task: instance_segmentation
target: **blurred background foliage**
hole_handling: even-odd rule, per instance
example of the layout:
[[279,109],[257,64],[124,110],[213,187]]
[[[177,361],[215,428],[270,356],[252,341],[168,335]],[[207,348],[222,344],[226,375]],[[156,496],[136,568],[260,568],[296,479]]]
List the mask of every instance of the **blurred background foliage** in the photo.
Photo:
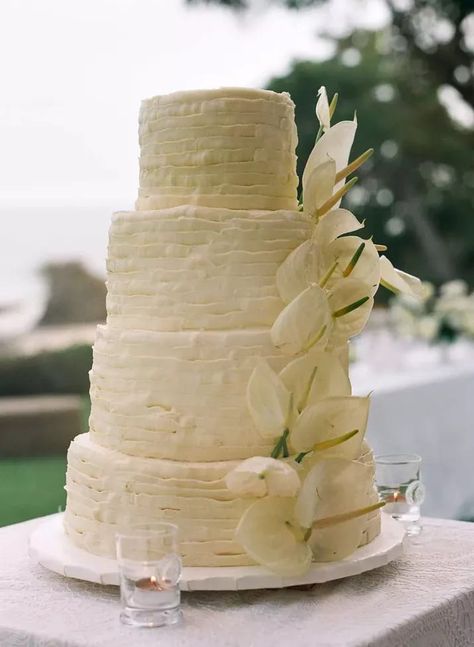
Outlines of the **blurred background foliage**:
[[[359,125],[352,157],[372,146],[376,155],[359,171],[359,182],[346,198],[346,205],[367,222],[368,230],[377,242],[388,244],[390,257],[396,265],[437,284],[455,278],[463,278],[474,285],[474,131],[472,127],[474,100],[473,66],[474,34],[474,3],[470,0],[396,2],[391,0],[386,4],[391,12],[391,24],[380,32],[355,31],[337,40],[332,59],[317,62],[295,61],[287,74],[270,80],[267,87],[276,91],[289,91],[296,105],[296,119],[299,133],[298,170],[300,175],[313,144],[317,128],[314,110],[316,90],[324,84],[329,94],[340,93],[335,120],[352,119],[356,109]],[[269,3],[300,11],[331,0],[275,0]],[[249,0],[188,0],[190,4],[201,2],[224,5],[243,12],[256,4]],[[362,9],[363,4],[355,0],[353,5]]]

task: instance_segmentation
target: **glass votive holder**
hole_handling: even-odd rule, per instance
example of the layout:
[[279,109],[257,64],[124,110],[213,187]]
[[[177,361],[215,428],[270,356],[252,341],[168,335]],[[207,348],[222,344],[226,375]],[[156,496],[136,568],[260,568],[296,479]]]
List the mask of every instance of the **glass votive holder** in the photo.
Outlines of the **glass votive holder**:
[[181,619],[179,581],[181,574],[181,560],[178,552],[177,527],[171,523],[160,522],[132,527],[116,534],[116,550],[120,576],[121,608],[120,620],[125,624],[143,627],[153,627],[174,624]]
[[404,526],[408,535],[417,535],[421,532],[420,513],[420,507],[425,498],[425,488],[420,479],[421,457],[415,454],[389,454],[375,456],[376,472],[376,483],[379,496],[386,504],[382,510],[401,522]]

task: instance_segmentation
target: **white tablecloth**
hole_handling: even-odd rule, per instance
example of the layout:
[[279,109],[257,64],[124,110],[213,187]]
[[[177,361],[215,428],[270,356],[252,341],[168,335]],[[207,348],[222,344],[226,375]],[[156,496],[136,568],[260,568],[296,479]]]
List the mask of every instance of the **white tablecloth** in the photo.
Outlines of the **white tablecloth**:
[[[462,347],[454,348],[453,356],[449,362],[440,362],[440,349],[392,347],[387,342],[374,346],[372,357],[366,350],[365,359],[352,366],[351,375],[355,394],[373,393],[367,436],[376,453],[419,453],[423,459],[422,471],[427,490],[427,498],[422,510],[426,515],[449,518],[474,518],[474,356],[468,352],[460,353]],[[397,367],[393,355],[396,351],[401,356]]]
[[424,532],[416,541],[409,544],[406,556],[397,562],[363,575],[306,589],[268,590],[247,592],[183,594],[184,623],[180,626],[155,629],[136,629],[119,624],[119,598],[117,589],[63,578],[33,563],[27,556],[27,537],[40,519],[0,529],[0,646],[6,647],[144,647],[159,645],[166,647],[434,647],[460,647],[474,644],[474,524],[426,519]]

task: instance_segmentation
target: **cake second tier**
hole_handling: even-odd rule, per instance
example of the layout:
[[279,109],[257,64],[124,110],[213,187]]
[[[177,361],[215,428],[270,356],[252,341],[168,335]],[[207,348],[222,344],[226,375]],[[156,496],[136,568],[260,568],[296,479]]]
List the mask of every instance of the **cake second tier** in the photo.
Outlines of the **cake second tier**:
[[108,259],[107,302],[108,322],[116,328],[165,331],[192,330],[230,330],[271,326],[284,305],[278,293],[275,279],[278,268],[291,251],[310,236],[311,224],[301,213],[293,211],[255,211],[211,208],[187,205],[163,210],[121,212],[114,214],[109,236]]

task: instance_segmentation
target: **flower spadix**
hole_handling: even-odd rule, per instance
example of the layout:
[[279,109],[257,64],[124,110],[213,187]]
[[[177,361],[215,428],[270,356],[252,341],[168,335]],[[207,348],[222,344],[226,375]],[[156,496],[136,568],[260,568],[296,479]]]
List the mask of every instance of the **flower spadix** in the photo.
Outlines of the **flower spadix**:
[[[309,157],[303,173],[303,196],[305,193],[305,186],[313,170],[330,158],[334,160],[337,172],[347,165],[357,126],[356,121],[341,121],[328,129],[316,143]],[[333,187],[335,192],[344,185],[344,179]]]
[[271,496],[260,499],[251,505],[244,513],[237,528],[235,537],[249,555],[258,563],[283,576],[304,574],[308,569],[312,560],[312,550],[304,540],[304,531],[296,520],[294,515],[295,499],[288,497],[275,497]]
[[356,279],[366,284],[371,290],[369,295],[373,296],[377,290],[380,279],[380,260],[378,252],[371,239],[365,240],[357,236],[345,236],[332,241],[325,249],[325,264],[330,265],[336,258],[338,262],[337,267],[330,280],[328,287],[333,286],[338,279],[349,277]]
[[311,451],[316,444],[341,436],[355,430],[359,432],[345,442],[336,446],[330,452],[353,460],[360,455],[361,447],[367,425],[369,402],[369,397],[343,396],[331,396],[306,407],[294,423],[291,436],[292,445],[296,451],[301,452]]
[[415,298],[422,298],[423,294],[423,289],[421,281],[416,277],[396,269],[386,256],[380,257],[381,284],[388,289],[396,294],[401,293],[406,294]]
[[370,502],[369,496],[373,496],[373,469],[368,465],[358,461],[331,456],[316,461],[306,476],[298,495],[295,507],[295,516],[300,525],[310,529],[316,521],[342,514],[347,513],[363,507]]
[[300,411],[309,404],[313,404],[320,400],[330,396],[346,396],[351,394],[351,384],[347,373],[344,369],[336,353],[316,349],[311,350],[304,355],[293,360],[281,371],[280,376],[288,390],[293,393],[293,399],[296,409]]
[[263,437],[272,439],[280,435],[287,428],[291,407],[291,394],[287,389],[281,379],[271,368],[265,360],[261,359],[254,368],[247,386],[247,405],[256,428]]
[[327,296],[325,291],[317,285],[312,285],[304,290],[290,303],[283,309],[273,324],[271,331],[272,343],[285,354],[295,355],[318,344],[323,345],[327,340],[331,318]]
[[240,497],[254,497],[273,496],[292,497],[296,495],[301,485],[300,477],[290,463],[268,457],[255,456],[245,460],[227,474],[225,480],[227,487],[231,492]]
[[329,302],[333,319],[333,324],[331,332],[331,343],[335,346],[341,345],[350,338],[358,334],[364,328],[370,315],[373,305],[373,288],[362,281],[350,277],[338,281],[329,294]]

